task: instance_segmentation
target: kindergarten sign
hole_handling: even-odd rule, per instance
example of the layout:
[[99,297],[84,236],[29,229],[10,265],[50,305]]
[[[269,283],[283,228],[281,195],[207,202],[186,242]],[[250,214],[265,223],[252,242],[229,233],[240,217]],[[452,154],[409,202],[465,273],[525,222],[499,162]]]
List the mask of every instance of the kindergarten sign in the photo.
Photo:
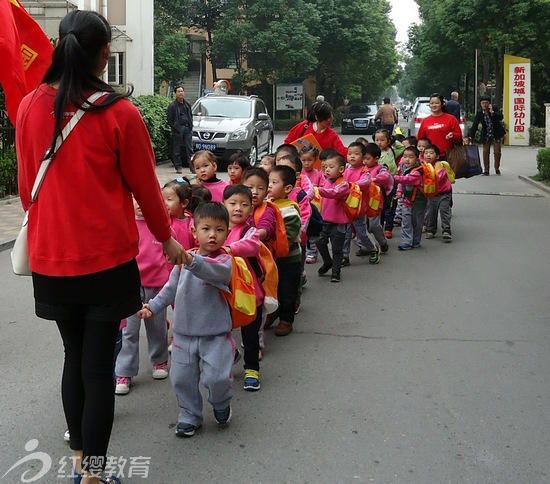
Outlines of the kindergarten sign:
[[505,144],[520,146],[529,146],[529,131],[531,119],[531,60],[527,58],[519,57],[504,54],[504,117],[508,130],[505,140]]

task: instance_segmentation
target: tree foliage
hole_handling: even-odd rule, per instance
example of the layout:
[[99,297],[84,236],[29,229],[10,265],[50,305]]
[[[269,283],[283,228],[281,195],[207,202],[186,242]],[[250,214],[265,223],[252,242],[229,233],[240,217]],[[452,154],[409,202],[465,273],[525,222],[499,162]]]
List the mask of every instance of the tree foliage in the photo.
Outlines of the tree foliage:
[[416,0],[422,23],[410,29],[409,46],[411,57],[408,61],[405,75],[400,87],[400,92],[410,98],[419,95],[425,95],[434,90],[440,90],[445,93],[464,84],[473,92],[477,85],[477,80],[473,79],[476,48],[479,53],[481,81],[496,85],[495,96],[497,104],[502,105],[503,79],[503,57],[505,53],[532,58],[534,71],[533,82],[534,97],[537,102],[542,84],[534,85],[538,78],[544,78],[544,69],[540,69],[539,64],[548,65],[550,50],[547,43],[543,41],[550,18],[549,0],[462,0],[458,2],[451,0]]
[[187,72],[189,56],[188,53],[188,40],[186,35],[163,24],[157,17],[155,20],[154,45],[154,75],[155,91],[157,92],[162,82],[165,81],[172,84],[176,84],[182,80]]

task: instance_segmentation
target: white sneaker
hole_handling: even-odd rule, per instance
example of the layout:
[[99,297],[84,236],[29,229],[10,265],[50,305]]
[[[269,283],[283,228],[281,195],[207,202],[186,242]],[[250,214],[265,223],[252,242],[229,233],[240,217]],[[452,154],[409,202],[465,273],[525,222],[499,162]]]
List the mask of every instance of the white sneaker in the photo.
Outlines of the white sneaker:
[[159,364],[153,366],[153,371],[152,375],[154,379],[159,379],[159,380],[167,378],[169,373],[167,369],[168,365],[166,361],[165,363]]
[[116,380],[115,394],[120,395],[125,395],[129,393],[131,384],[131,378],[129,377],[117,377]]
[[68,442],[70,441],[70,433],[68,429],[67,429],[64,434],[64,440]]

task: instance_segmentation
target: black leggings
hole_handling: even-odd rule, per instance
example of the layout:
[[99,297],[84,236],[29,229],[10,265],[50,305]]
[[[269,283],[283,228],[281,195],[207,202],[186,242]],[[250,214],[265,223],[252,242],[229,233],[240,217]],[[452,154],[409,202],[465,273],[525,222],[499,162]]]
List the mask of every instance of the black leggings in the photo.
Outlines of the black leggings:
[[62,381],[62,401],[70,435],[70,449],[83,451],[83,459],[82,466],[85,471],[100,473],[105,467],[107,450],[113,423],[115,401],[113,376],[115,345],[120,324],[120,320],[109,322],[97,322],[74,318],[68,320],[56,321],[65,347],[65,357]]

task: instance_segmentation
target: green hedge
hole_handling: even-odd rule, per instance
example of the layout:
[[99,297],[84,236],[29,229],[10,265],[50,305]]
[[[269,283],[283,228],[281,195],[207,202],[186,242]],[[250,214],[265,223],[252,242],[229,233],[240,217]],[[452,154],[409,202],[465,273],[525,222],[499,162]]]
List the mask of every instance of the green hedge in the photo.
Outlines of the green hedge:
[[144,120],[150,135],[157,163],[170,158],[171,154],[171,130],[167,120],[167,109],[171,101],[169,98],[158,95],[141,95],[143,96],[131,97],[130,99],[139,110]]
[[9,195],[15,195],[18,193],[17,186],[17,162],[14,148],[10,148],[4,153],[0,153],[0,199]]
[[536,157],[537,163],[537,167],[541,180],[550,181],[550,148],[544,148],[539,150]]
[[530,143],[531,146],[536,146],[545,147],[545,140],[546,132],[545,128],[537,127],[529,127]]

